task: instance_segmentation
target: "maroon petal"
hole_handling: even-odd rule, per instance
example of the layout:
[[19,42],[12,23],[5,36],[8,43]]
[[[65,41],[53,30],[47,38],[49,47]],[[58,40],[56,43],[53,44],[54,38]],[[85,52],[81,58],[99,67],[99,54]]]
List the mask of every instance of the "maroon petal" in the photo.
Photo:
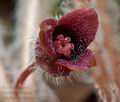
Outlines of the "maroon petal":
[[93,52],[88,49],[86,51],[81,54],[77,60],[69,61],[61,59],[57,60],[56,63],[56,64],[60,65],[64,67],[66,67],[71,70],[80,71],[86,70],[91,67],[95,65],[96,63],[95,57]]
[[35,46],[35,50],[36,58],[35,56],[36,60],[36,63],[39,64],[47,65],[49,62],[49,58],[48,53],[44,47],[42,45],[39,39],[37,39]]
[[54,48],[53,45],[52,38],[52,34],[55,29],[57,25],[57,20],[52,19],[49,19],[45,20],[41,23],[40,28],[41,28],[41,32],[39,34],[41,42],[43,46],[47,51],[50,57],[51,56],[55,56],[56,53]]
[[61,26],[63,27],[67,28],[66,27],[74,32],[75,36],[78,36],[81,43],[84,47],[86,47],[94,40],[95,36],[98,26],[98,17],[94,9],[92,8],[83,8],[81,9],[75,10],[69,13],[68,13],[61,18],[58,23],[60,27]]

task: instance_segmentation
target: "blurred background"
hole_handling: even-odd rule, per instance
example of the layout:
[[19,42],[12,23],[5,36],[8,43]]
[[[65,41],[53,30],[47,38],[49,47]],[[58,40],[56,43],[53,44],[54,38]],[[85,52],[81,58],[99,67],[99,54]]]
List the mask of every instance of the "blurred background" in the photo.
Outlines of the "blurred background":
[[[120,77],[119,79],[120,71],[120,45],[119,47],[120,41],[120,0],[0,0],[0,102],[120,102]],[[56,83],[60,85],[56,85],[52,80],[53,79],[47,80],[42,76],[40,70],[36,72],[27,79],[24,86],[24,90],[21,95],[19,101],[15,98],[13,91],[14,86],[17,79],[26,66],[34,60],[34,44],[38,35],[39,30],[39,25],[41,21],[47,18],[58,18],[64,14],[74,9],[83,7],[90,7],[95,8],[98,14],[100,25],[99,23],[99,28],[94,42],[90,45],[90,49],[92,49],[96,54],[97,66],[86,72],[75,73],[75,80],[71,80],[66,78],[62,83]]]

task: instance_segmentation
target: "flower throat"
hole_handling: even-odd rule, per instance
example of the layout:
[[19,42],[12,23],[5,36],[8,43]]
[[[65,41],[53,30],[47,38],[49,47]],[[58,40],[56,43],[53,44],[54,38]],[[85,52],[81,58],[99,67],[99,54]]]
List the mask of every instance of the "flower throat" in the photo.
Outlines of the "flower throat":
[[63,55],[67,57],[69,57],[71,54],[72,50],[74,50],[74,45],[75,44],[71,43],[71,38],[67,36],[65,37],[62,35],[58,35],[56,41],[55,39],[54,46],[56,51],[59,55]]

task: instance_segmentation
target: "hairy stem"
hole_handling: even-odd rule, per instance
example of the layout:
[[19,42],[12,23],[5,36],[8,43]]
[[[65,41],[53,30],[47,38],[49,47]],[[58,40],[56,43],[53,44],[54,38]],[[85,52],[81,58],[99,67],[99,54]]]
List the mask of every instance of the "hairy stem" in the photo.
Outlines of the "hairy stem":
[[32,63],[32,64],[25,69],[19,77],[15,85],[15,95],[18,96],[19,94],[20,89],[22,88],[25,81],[28,76],[33,73],[36,69],[34,68],[35,66],[35,62]]

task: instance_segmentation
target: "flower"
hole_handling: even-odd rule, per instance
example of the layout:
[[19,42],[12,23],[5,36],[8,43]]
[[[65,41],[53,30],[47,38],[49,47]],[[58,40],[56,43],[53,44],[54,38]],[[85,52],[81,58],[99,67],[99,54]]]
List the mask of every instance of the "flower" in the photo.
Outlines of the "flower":
[[15,95],[17,96],[19,91],[27,77],[39,66],[42,66],[40,67],[51,75],[55,77],[62,76],[69,76],[70,72],[73,71],[83,71],[88,69],[96,64],[95,57],[94,53],[89,49],[87,48],[94,39],[97,31],[98,25],[98,17],[94,9],[92,8],[83,8],[81,9],[75,10],[66,14],[67,15],[62,16],[59,20],[51,19],[44,20],[40,25],[40,29],[41,29],[35,45],[35,52],[36,52],[35,62],[34,62],[26,68],[26,69],[21,75],[18,79],[15,86]]
[[95,64],[95,57],[93,52],[87,48],[94,39],[98,26],[98,17],[94,9],[92,8],[83,8],[81,9],[75,10],[71,12],[68,13],[59,19],[60,20],[50,19],[44,20],[40,25],[41,32],[40,30],[39,36],[37,40],[35,49],[36,53],[36,64],[40,66],[41,66],[41,68],[54,76],[65,76],[69,75],[70,72],[74,70],[77,71],[81,71],[86,70]]

